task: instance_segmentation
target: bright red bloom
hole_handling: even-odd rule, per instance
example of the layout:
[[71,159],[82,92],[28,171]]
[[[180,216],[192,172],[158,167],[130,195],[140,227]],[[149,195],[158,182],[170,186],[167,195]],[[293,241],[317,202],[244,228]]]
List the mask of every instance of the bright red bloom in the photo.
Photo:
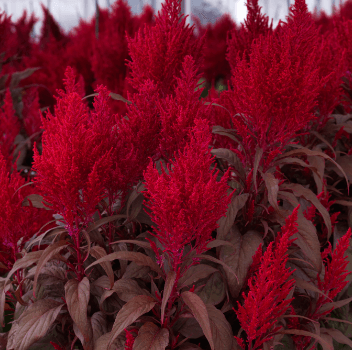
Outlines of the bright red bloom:
[[38,133],[42,130],[41,119],[40,107],[39,102],[39,97],[37,89],[28,89],[23,96],[22,100],[23,104],[23,108],[22,112],[23,120],[24,127],[28,136],[32,136],[34,134]]
[[[284,225],[274,241],[270,243],[267,249],[261,258],[261,263],[259,269],[254,277],[250,278],[248,282],[249,290],[248,294],[243,293],[244,302],[242,306],[238,301],[238,311],[235,311],[242,327],[246,331],[249,349],[256,349],[261,347],[263,343],[271,339],[280,327],[276,325],[281,316],[285,314],[289,307],[292,299],[287,299],[288,295],[294,287],[294,280],[289,278],[293,272],[286,268],[288,257],[287,250],[293,241],[289,238],[297,232],[297,223],[296,225],[298,206],[287,219]],[[258,263],[260,255],[257,251],[254,260]],[[259,250],[262,249],[260,245]]]
[[[331,253],[331,244],[322,254],[325,264],[325,273],[323,281],[318,274],[318,288],[331,299],[334,299],[342,290],[347,284],[346,277],[352,273],[347,270],[346,269],[348,262],[348,258],[345,254],[350,245],[350,241],[352,233],[350,227],[347,232],[338,242],[335,249],[331,255],[331,260],[327,259],[327,255]],[[324,296],[320,294],[314,314],[310,316],[313,319],[318,319],[324,315],[331,312],[332,310],[324,313],[320,313],[319,310],[323,305],[331,301]]]
[[58,91],[59,95],[55,109],[55,116],[48,112],[46,116],[42,121],[44,129],[43,137],[43,151],[41,156],[34,147],[34,168],[38,173],[35,179],[41,189],[46,201],[50,203],[53,209],[65,218],[70,235],[78,231],[81,224],[87,225],[99,201],[104,197],[104,175],[111,167],[110,153],[103,155],[104,141],[91,127],[89,122],[90,116],[87,108],[78,92],[79,88],[75,82],[75,76],[72,69],[68,67],[65,80],[66,92]]
[[129,80],[132,86],[138,90],[141,85],[148,79],[152,80],[159,88],[161,93],[165,95],[172,93],[175,85],[176,79],[179,75],[182,67],[182,63],[186,55],[190,55],[195,59],[196,65],[199,65],[201,52],[204,40],[195,40],[193,37],[193,26],[185,25],[186,18],[182,18],[181,11],[181,0],[167,0],[162,5],[162,10],[157,14],[155,26],[141,28],[134,38],[128,38],[128,43],[130,54],[132,61],[127,64],[131,71],[131,77]]
[[269,17],[261,13],[261,8],[258,3],[258,0],[247,0],[246,5],[248,13],[247,12],[247,17],[239,29],[235,28],[229,33],[227,41],[228,47],[227,59],[230,65],[232,70],[234,70],[238,62],[238,57],[249,59],[249,55],[251,51],[251,47],[255,39],[258,39],[261,35],[266,36],[272,32],[272,22],[269,26]]
[[226,58],[227,44],[227,36],[230,31],[236,29],[236,24],[230,16],[229,14],[224,14],[214,23],[216,24],[209,23],[205,26],[203,26],[198,18],[193,18],[198,32],[198,37],[205,35],[205,42],[203,50],[203,55],[204,57],[202,71],[206,80],[212,83],[217,81],[222,78],[226,83],[230,77],[230,65]]
[[[347,268],[348,260],[348,256],[345,255],[347,250],[350,246],[350,241],[352,233],[350,227],[347,232],[338,242],[335,249],[331,255],[331,248],[330,242],[328,247],[321,253],[325,268],[324,278],[322,279],[319,274],[317,275],[318,287],[327,297],[320,294],[313,311],[312,310],[305,316],[315,321],[319,321],[320,318],[329,314],[333,311],[334,307],[332,307],[324,311],[321,308],[335,298],[344,288],[348,283],[345,278],[351,273]],[[305,350],[311,341],[311,337],[293,337],[297,350]],[[289,324],[295,325],[295,320],[291,320]],[[328,258],[330,254],[332,259]]]
[[160,146],[161,154],[167,159],[173,157],[175,152],[182,150],[188,141],[189,132],[194,126],[195,120],[201,118],[205,119],[209,113],[209,106],[205,106],[199,99],[202,90],[199,85],[200,76],[197,71],[194,60],[191,56],[186,56],[183,63],[181,77],[177,79],[177,83],[174,96],[170,95],[166,98],[160,101],[158,105],[160,114],[161,126],[161,137]]
[[34,192],[33,186],[27,186],[20,190],[18,189],[27,182],[16,172],[9,174],[6,161],[0,152],[0,200],[1,204],[0,215],[0,261],[10,269],[12,265],[16,260],[16,254],[22,250],[24,245],[28,239],[32,237],[46,222],[50,220],[51,214],[43,209],[34,208],[33,206],[22,206],[23,199],[28,195]]
[[163,252],[168,253],[172,261],[172,266],[176,272],[182,260],[183,251],[186,245],[194,241],[193,249],[199,254],[207,250],[207,244],[211,239],[211,233],[218,227],[217,222],[225,213],[231,198],[227,193],[228,188],[227,183],[229,173],[225,174],[218,183],[217,179],[218,173],[210,169],[214,159],[211,155],[208,147],[211,141],[210,128],[204,120],[197,120],[195,126],[190,134],[190,141],[166,170],[162,167],[161,175],[156,167],[151,163],[144,174],[146,182],[146,189],[145,194],[149,201],[144,202],[151,211],[151,218],[157,226],[155,235],[163,247]]
[[281,26],[275,35],[262,36],[253,43],[249,62],[245,59],[240,60],[233,72],[232,83],[233,87],[232,91],[226,91],[222,94],[228,95],[233,107],[230,111],[236,117],[232,119],[238,134],[242,137],[242,141],[248,156],[248,161],[252,162],[256,147],[261,147],[264,153],[282,149],[294,137],[296,132],[304,127],[314,116],[312,112],[315,106],[319,90],[326,82],[320,79],[317,67],[317,53],[316,46],[317,32],[304,0],[296,0],[295,5],[291,7],[287,24]]

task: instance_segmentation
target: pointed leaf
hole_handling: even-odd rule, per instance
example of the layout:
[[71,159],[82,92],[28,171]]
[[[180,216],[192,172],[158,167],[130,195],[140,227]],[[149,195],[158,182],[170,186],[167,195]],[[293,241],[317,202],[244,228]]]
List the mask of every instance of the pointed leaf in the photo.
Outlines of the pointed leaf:
[[234,247],[224,246],[220,249],[219,259],[229,266],[236,276],[226,271],[227,282],[229,287],[229,291],[233,298],[237,298],[244,284],[249,268],[253,262],[252,258],[261,243],[263,243],[263,239],[259,233],[255,231],[249,231],[244,235],[242,235],[237,228],[230,231],[227,237]]
[[143,295],[135,297],[126,303],[121,309],[116,316],[116,318],[111,332],[107,350],[110,350],[113,342],[121,333],[123,330],[136,321],[139,317],[148,312],[155,306],[157,302],[152,298],[148,296]]
[[42,299],[30,305],[23,313],[20,317],[17,322],[18,325],[16,331],[14,341],[15,346],[14,347],[15,350],[26,350],[30,348],[30,346],[45,336],[49,329],[55,321],[64,304],[50,299]]
[[140,329],[137,336],[134,341],[133,350],[165,350],[169,343],[169,331],[165,328],[160,328],[152,322],[146,322]]
[[263,155],[263,149],[261,148],[257,148],[254,161],[253,172],[253,181],[255,190],[257,193],[258,188],[257,187],[257,174],[259,167],[259,165]]
[[85,342],[85,349],[93,349],[93,333],[91,324],[88,318],[88,305],[90,297],[90,286],[88,278],[84,277],[80,282],[74,279],[68,281],[65,286],[65,297],[67,305],[68,310],[70,315],[82,334]]
[[113,221],[115,221],[119,219],[126,219],[126,215],[118,214],[119,215],[108,216],[110,217],[105,217],[97,221],[86,229],[88,233],[98,228],[103,225]]
[[118,259],[124,260],[133,261],[137,264],[143,266],[147,266],[149,267],[160,275],[165,276],[163,272],[157,264],[149,257],[143,254],[138,252],[126,251],[118,251],[101,258],[96,261],[88,266],[85,270],[87,271],[88,269],[97,264],[108,261],[112,261]]
[[196,320],[197,320],[203,331],[205,336],[209,343],[212,350],[215,350],[211,329],[208,312],[205,305],[199,296],[194,293],[188,291],[184,291],[181,295],[183,302],[188,306]]
[[352,297],[347,299],[341,300],[334,302],[327,303],[322,306],[319,311],[322,313],[329,310],[333,309],[337,309],[346,305],[352,302]]
[[197,281],[201,279],[205,278],[214,273],[219,271],[219,270],[209,265],[202,264],[198,264],[193,266],[189,268],[183,276],[179,279],[178,284],[178,289],[182,289],[183,287],[188,286],[193,284]]
[[219,227],[217,230],[217,239],[221,240],[225,240],[224,239],[230,230],[233,225],[235,220],[238,213],[245,205],[248,199],[249,195],[248,193],[244,193],[244,194],[232,196],[231,202],[228,207],[226,214],[226,216],[224,216],[218,221],[219,225]]
[[38,277],[42,268],[43,267],[44,267],[47,262],[63,249],[68,246],[68,241],[64,240],[62,240],[48,246],[42,253],[37,265],[35,274],[34,278],[33,291],[34,297],[35,295]]
[[337,329],[332,329],[324,328],[320,330],[324,331],[323,330],[339,343],[347,345],[351,347],[352,349],[352,340],[350,339],[340,331]]
[[328,237],[332,236],[331,235],[332,229],[330,216],[328,211],[327,210],[321,203],[317,197],[310,189],[306,188],[299,184],[296,184],[293,183],[289,184],[284,184],[280,186],[280,189],[291,190],[294,194],[295,196],[304,198],[315,206],[322,216],[324,220],[324,222],[328,230]]
[[262,176],[265,182],[266,187],[268,192],[268,200],[270,204],[275,210],[278,214],[281,212],[279,208],[277,203],[278,199],[279,183],[280,181],[271,173],[267,172],[262,175]]
[[[101,267],[102,266],[108,277],[110,282],[110,288],[112,288],[114,283],[114,274],[111,263],[110,261],[105,261],[100,263]],[[95,246],[91,248],[90,253],[94,258],[98,260],[103,257],[106,257],[107,255],[105,249],[99,246]]]
[[327,349],[332,350],[334,350],[333,347],[329,346],[331,345],[325,341],[321,336],[317,335],[317,334],[302,330],[292,329],[288,329],[286,330],[282,330],[277,333],[282,334],[289,334],[303,336],[311,337],[316,339],[321,344],[327,347]]
[[209,317],[212,334],[215,349],[227,350],[231,350],[233,346],[234,339],[231,326],[225,317],[223,313],[214,306],[206,304],[206,306]]
[[170,271],[167,276],[166,279],[163,293],[163,297],[161,307],[161,324],[165,323],[164,322],[164,318],[166,305],[173,290],[175,283],[176,278],[176,274],[175,271]]
[[306,219],[303,215],[301,211],[298,211],[298,217],[297,221],[298,227],[297,226],[298,233],[293,236],[293,238],[298,238],[295,242],[301,249],[303,252],[309,259],[312,263],[316,271],[320,274],[322,267],[322,261],[320,251],[320,244],[317,233],[316,234],[316,229],[312,222]]

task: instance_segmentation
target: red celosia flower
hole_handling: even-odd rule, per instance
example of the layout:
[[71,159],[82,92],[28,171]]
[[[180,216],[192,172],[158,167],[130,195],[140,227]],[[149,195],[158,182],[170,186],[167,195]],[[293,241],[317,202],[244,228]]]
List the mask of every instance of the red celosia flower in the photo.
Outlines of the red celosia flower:
[[81,224],[86,225],[91,219],[91,215],[95,212],[95,207],[102,198],[104,193],[104,173],[110,169],[111,165],[110,154],[101,155],[104,141],[90,127],[88,110],[77,91],[79,87],[75,83],[75,78],[72,68],[67,68],[65,81],[66,93],[60,90],[55,109],[55,117],[49,111],[45,118],[41,118],[45,130],[43,134],[43,151],[41,156],[34,147],[34,168],[38,173],[35,179],[43,192],[45,200],[51,204],[52,208],[65,218],[70,235],[78,231]]
[[124,350],[132,350],[133,348],[133,346],[135,339],[132,333],[126,329],[125,328],[126,339],[125,343],[125,347]]
[[317,61],[317,51],[315,45],[317,31],[311,18],[304,0],[296,0],[295,5],[291,7],[287,24],[281,26],[275,35],[269,35],[258,39],[253,43],[249,62],[245,59],[240,60],[233,72],[232,83],[233,87],[232,91],[226,91],[222,94],[229,95],[233,105],[229,112],[238,114],[232,119],[248,155],[248,162],[253,162],[256,147],[261,147],[264,151],[269,153],[273,150],[280,150],[292,139],[296,132],[304,127],[314,116],[312,112],[316,104],[316,100],[320,87],[326,82],[319,79],[319,72],[316,67]]
[[128,38],[128,43],[130,54],[132,61],[127,64],[131,71],[131,77],[129,80],[132,86],[138,90],[147,78],[157,84],[162,94],[168,94],[172,93],[176,78],[181,70],[183,60],[186,55],[191,55],[195,60],[197,66],[199,65],[201,52],[204,40],[195,40],[193,37],[193,26],[185,25],[186,19],[180,14],[181,10],[181,0],[167,0],[162,5],[162,10],[158,13],[155,26],[141,28],[134,38]]
[[217,228],[217,222],[225,213],[231,198],[227,193],[228,172],[223,176],[220,182],[216,180],[218,173],[214,170],[210,170],[214,157],[212,157],[208,148],[211,138],[209,127],[204,120],[197,120],[196,124],[191,133],[189,142],[167,169],[162,168],[161,175],[152,163],[148,167],[145,173],[146,187],[145,195],[149,200],[145,204],[151,211],[151,218],[157,226],[155,235],[163,247],[163,251],[171,257],[173,270],[177,271],[182,260],[183,251],[186,245],[194,241],[193,249],[199,254],[207,250],[206,245],[211,239],[211,232]]
[[[327,255],[331,253],[331,244],[322,254],[325,264],[325,272],[323,281],[318,274],[318,285],[319,289],[331,299],[334,299],[342,290],[347,284],[346,277],[352,273],[347,271],[346,269],[348,262],[348,258],[345,254],[350,245],[351,233],[350,227],[347,232],[338,242],[331,256],[331,260],[327,259]],[[324,315],[331,312],[332,310],[327,311],[323,313],[319,312],[319,309],[325,304],[331,301],[324,296],[320,294],[319,297],[314,314],[309,317],[313,319],[318,319]]]
[[27,186],[19,190],[19,188],[25,184],[25,180],[17,172],[9,173],[6,161],[0,152],[0,201],[1,205],[0,214],[0,261],[9,268],[16,260],[16,254],[22,250],[24,245],[28,239],[32,237],[46,222],[50,220],[51,214],[43,209],[34,208],[33,206],[22,207],[23,199],[34,191],[32,186]]
[[118,0],[112,7],[112,11],[105,20],[99,31],[99,38],[94,40],[93,53],[91,60],[93,71],[98,84],[103,84],[111,91],[119,94],[123,94],[127,69],[125,61],[129,58],[126,35],[134,36],[135,30],[131,12],[127,2],[122,0]]
[[42,128],[41,121],[41,115],[40,111],[39,98],[37,89],[30,89],[25,92],[22,99],[23,105],[22,115],[24,127],[28,136],[32,136],[32,135],[40,132]]
[[139,93],[132,94],[127,97],[134,103],[128,106],[127,118],[121,118],[118,122],[116,130],[118,141],[118,145],[121,149],[120,154],[125,154],[130,159],[128,163],[122,162],[121,166],[125,167],[124,171],[129,173],[129,178],[132,183],[141,178],[149,160],[148,157],[157,158],[161,157],[157,153],[160,141],[160,120],[158,113],[157,105],[159,100],[157,87],[151,80],[146,80],[139,88]]
[[227,44],[227,38],[228,32],[236,28],[236,24],[230,16],[229,14],[224,14],[214,23],[216,24],[209,23],[205,26],[203,26],[197,17],[192,18],[195,23],[198,33],[198,37],[205,35],[205,42],[203,50],[203,57],[204,55],[202,70],[204,76],[207,81],[212,83],[217,81],[222,78],[226,83],[230,77],[230,67],[226,58]]
[[[247,340],[250,350],[259,348],[265,342],[271,339],[280,327],[276,325],[280,317],[285,314],[293,299],[286,299],[294,286],[294,279],[289,279],[293,272],[286,268],[286,264],[288,259],[287,250],[293,241],[289,238],[298,231],[296,225],[298,206],[287,219],[281,231],[276,238],[274,242],[271,242],[262,257],[260,266],[254,277],[250,278],[248,282],[249,290],[248,294],[243,293],[244,302],[242,306],[238,301],[238,311],[235,311],[242,327],[245,331],[247,335]],[[260,255],[257,251],[255,258],[257,265]],[[259,250],[262,250],[260,245]]]
[[[315,306],[314,310],[309,312],[306,316],[315,321],[319,321],[320,318],[329,314],[333,311],[334,307],[324,311],[321,310],[322,306],[330,302],[339,294],[348,283],[345,278],[352,273],[347,270],[348,258],[345,254],[350,245],[350,241],[352,233],[350,227],[347,232],[338,242],[335,249],[332,254],[331,253],[331,247],[330,242],[328,247],[321,253],[325,268],[324,278],[322,279],[318,273],[317,277],[319,289],[328,297],[320,294]],[[311,341],[311,337],[293,337],[297,350],[305,350]],[[295,320],[290,321],[291,327],[295,325]],[[332,259],[327,258],[331,254],[331,258]]]
[[[233,71],[238,63],[238,57],[249,59],[249,55],[251,51],[251,47],[255,39],[259,38],[261,35],[266,36],[272,32],[272,22],[269,26],[269,17],[261,13],[261,8],[258,3],[258,0],[247,0],[246,5],[248,13],[246,18],[240,29],[235,28],[229,33],[227,42],[228,46],[228,50],[227,59]],[[246,57],[242,57],[244,53],[246,53]]]
[[172,158],[176,150],[181,151],[187,142],[190,129],[194,126],[195,119],[205,118],[209,112],[209,106],[205,106],[199,99],[202,90],[199,85],[200,75],[197,74],[197,67],[195,66],[194,59],[190,56],[186,56],[182,65],[183,69],[180,78],[177,78],[177,84],[175,90],[175,96],[170,95],[159,103],[159,108],[161,124],[161,137],[160,146],[161,154],[166,158]]
[[20,125],[18,119],[15,114],[15,111],[13,107],[13,103],[10,91],[8,90],[5,95],[2,107],[0,107],[0,151],[6,159],[8,166],[8,171],[11,168],[13,152],[15,147],[13,142],[20,131]]

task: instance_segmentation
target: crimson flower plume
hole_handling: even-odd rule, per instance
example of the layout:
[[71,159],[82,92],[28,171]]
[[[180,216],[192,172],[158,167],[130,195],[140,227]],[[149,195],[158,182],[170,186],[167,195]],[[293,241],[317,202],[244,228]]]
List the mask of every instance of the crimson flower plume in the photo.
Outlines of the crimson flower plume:
[[196,41],[193,36],[193,27],[185,24],[186,18],[181,15],[181,0],[167,0],[162,5],[162,10],[157,14],[155,26],[151,27],[144,26],[139,31],[134,38],[128,38],[128,42],[129,50],[132,61],[128,63],[131,73],[129,80],[133,88],[138,89],[148,79],[152,80],[159,88],[162,94],[168,94],[173,93],[173,87],[181,69],[183,60],[186,55],[191,55],[195,60],[197,66],[200,62],[201,49],[204,43],[204,39]]
[[193,242],[193,249],[199,254],[207,250],[207,244],[211,239],[211,232],[218,227],[217,222],[225,213],[231,198],[227,193],[228,189],[227,182],[229,174],[225,174],[218,183],[217,179],[218,173],[210,169],[214,159],[211,155],[208,147],[211,140],[211,136],[208,124],[203,120],[197,120],[195,125],[190,134],[190,141],[184,149],[166,169],[162,168],[161,175],[156,167],[151,163],[145,172],[146,188],[145,194],[148,201],[144,202],[151,212],[152,221],[157,225],[155,235],[163,247],[163,253],[167,253],[171,259],[173,270],[177,272],[182,259],[185,246]]
[[88,109],[81,99],[78,84],[75,84],[75,76],[72,68],[67,68],[65,82],[66,92],[58,91],[59,95],[53,116],[49,111],[42,121],[44,130],[43,137],[43,148],[42,155],[34,146],[34,168],[37,172],[36,181],[40,187],[46,201],[51,204],[52,209],[62,215],[66,221],[69,234],[77,233],[81,224],[87,225],[95,211],[95,207],[104,195],[104,173],[111,168],[110,153],[103,155],[104,142],[90,126]]
[[[281,231],[277,236],[274,242],[271,242],[264,254],[262,254],[260,266],[254,277],[250,278],[248,282],[249,290],[248,294],[243,293],[244,301],[242,305],[238,302],[238,310],[235,311],[242,327],[247,335],[247,340],[250,350],[260,348],[263,343],[271,339],[280,327],[276,324],[280,318],[288,309],[292,300],[287,298],[294,287],[294,280],[290,278],[293,272],[286,265],[288,258],[287,251],[293,240],[289,238],[297,232],[297,223],[296,225],[298,206],[287,219]],[[258,263],[260,252],[255,254],[255,261]],[[261,251],[261,246],[257,249]]]

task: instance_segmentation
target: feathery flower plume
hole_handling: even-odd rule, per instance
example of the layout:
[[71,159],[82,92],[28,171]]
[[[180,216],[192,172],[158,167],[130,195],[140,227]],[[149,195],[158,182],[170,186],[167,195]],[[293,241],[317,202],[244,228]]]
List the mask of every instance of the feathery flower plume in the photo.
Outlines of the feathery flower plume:
[[87,225],[95,211],[95,207],[104,195],[104,189],[103,174],[111,168],[110,154],[102,155],[105,145],[99,134],[92,129],[89,122],[89,113],[78,92],[80,87],[75,82],[75,76],[73,69],[69,67],[66,71],[65,83],[66,91],[58,91],[59,95],[53,116],[49,111],[42,121],[44,130],[43,137],[43,150],[42,155],[34,146],[34,168],[37,172],[36,182],[40,187],[46,201],[51,204],[52,209],[56,211],[64,217],[70,235],[77,233],[81,224]]
[[155,26],[141,28],[134,38],[128,38],[128,42],[129,50],[132,61],[127,64],[131,71],[131,77],[129,80],[132,86],[138,90],[141,85],[148,79],[152,80],[159,88],[161,94],[165,96],[173,92],[176,78],[181,70],[183,60],[186,55],[191,55],[194,59],[197,67],[200,62],[201,49],[204,43],[204,38],[196,41],[193,37],[193,26],[185,25],[186,18],[181,15],[181,0],[167,0],[162,5],[162,10],[157,14]]
[[183,255],[184,247],[194,241],[193,249],[199,254],[207,250],[207,244],[211,239],[211,232],[217,228],[217,222],[225,213],[231,198],[227,193],[228,188],[227,183],[229,173],[225,174],[219,182],[216,180],[218,173],[214,170],[210,170],[213,160],[208,147],[211,141],[211,136],[209,126],[205,120],[197,120],[193,129],[190,134],[190,141],[184,149],[166,169],[162,168],[161,175],[151,162],[144,174],[146,181],[146,198],[150,200],[145,202],[146,206],[151,210],[151,217],[156,226],[155,235],[163,247],[163,253],[167,253],[171,259],[171,263],[174,271],[178,271]]
[[46,222],[50,220],[51,214],[47,210],[35,208],[32,206],[21,206],[25,197],[33,192],[33,186],[27,186],[20,189],[26,182],[18,172],[9,173],[6,160],[0,152],[0,201],[1,205],[0,214],[0,260],[9,270],[16,259],[16,254],[22,250],[24,245],[28,239],[32,237]]
[[[248,294],[243,293],[244,302],[242,306],[238,301],[238,311],[234,310],[236,313],[242,327],[247,335],[247,340],[250,350],[260,348],[263,343],[271,339],[280,328],[277,323],[280,318],[288,309],[292,300],[287,298],[294,286],[294,280],[289,278],[293,273],[286,265],[288,258],[287,251],[293,240],[289,238],[297,232],[297,223],[296,225],[298,206],[287,219],[281,231],[277,236],[274,242],[271,242],[264,254],[262,254],[260,266],[254,277],[251,277],[248,282],[249,290]],[[255,261],[258,262],[260,253],[255,254]],[[258,249],[262,249],[261,245]]]

